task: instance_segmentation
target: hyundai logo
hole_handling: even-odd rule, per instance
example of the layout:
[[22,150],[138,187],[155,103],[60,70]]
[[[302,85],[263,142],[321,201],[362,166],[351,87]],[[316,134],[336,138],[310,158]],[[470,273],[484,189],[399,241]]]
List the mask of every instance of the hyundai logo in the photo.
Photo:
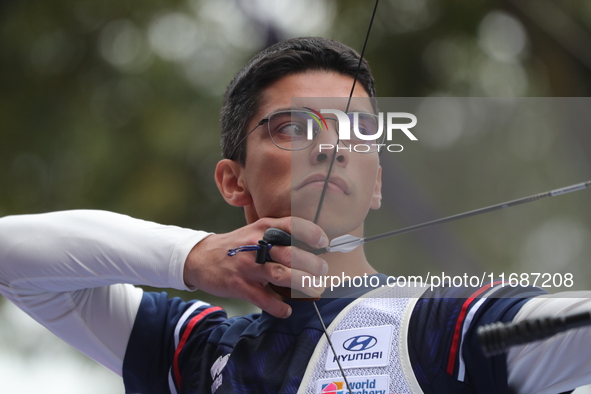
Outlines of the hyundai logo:
[[352,337],[346,340],[343,344],[343,348],[350,351],[363,351],[369,349],[373,347],[377,344],[377,340],[375,337],[367,335],[360,335],[358,336]]

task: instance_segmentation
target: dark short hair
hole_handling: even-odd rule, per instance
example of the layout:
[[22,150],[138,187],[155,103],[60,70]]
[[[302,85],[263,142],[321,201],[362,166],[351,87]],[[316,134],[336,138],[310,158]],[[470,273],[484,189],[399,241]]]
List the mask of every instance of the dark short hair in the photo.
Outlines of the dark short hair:
[[316,37],[301,37],[287,40],[276,44],[264,50],[251,59],[245,67],[241,69],[227,87],[221,112],[221,143],[223,156],[230,159],[237,160],[244,166],[246,158],[246,145],[240,141],[247,131],[246,127],[259,108],[260,92],[271,84],[286,76],[316,70],[331,71],[353,77],[357,74],[357,81],[364,87],[370,97],[375,97],[374,79],[367,63],[364,59],[357,73],[360,56],[355,50],[337,41]]

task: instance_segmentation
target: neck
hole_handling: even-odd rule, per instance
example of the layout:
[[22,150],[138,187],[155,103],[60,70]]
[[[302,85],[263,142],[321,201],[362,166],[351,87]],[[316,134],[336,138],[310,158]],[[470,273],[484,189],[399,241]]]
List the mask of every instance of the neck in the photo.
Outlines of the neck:
[[356,249],[348,253],[334,252],[325,254],[320,256],[328,263],[329,267],[328,276],[338,276],[345,275],[353,277],[354,276],[360,276],[376,274],[377,272],[368,262],[364,252],[363,246],[361,246]]

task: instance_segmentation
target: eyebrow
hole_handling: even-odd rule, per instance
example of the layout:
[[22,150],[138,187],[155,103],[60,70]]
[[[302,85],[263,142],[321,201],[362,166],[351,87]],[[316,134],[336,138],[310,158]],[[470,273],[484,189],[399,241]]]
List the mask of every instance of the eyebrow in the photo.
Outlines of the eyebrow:
[[306,110],[303,108],[296,108],[288,107],[286,108],[278,108],[267,114],[266,117],[267,117],[274,113],[282,111],[290,111],[295,109],[296,110]]
[[[281,107],[283,108],[278,108],[269,113],[266,114],[263,119],[267,118],[272,114],[283,111],[289,111],[296,110],[309,112],[309,110],[303,107],[296,108],[292,107]],[[373,111],[361,110],[350,110],[346,113],[352,113],[356,112],[361,113],[368,113],[373,114],[374,112]],[[317,111],[320,112],[320,110]]]

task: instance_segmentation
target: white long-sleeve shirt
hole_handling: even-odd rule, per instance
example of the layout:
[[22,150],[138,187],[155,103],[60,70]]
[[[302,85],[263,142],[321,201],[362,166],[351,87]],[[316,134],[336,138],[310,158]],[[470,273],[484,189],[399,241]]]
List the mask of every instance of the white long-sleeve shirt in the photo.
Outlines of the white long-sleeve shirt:
[[142,295],[142,290],[131,285],[145,285],[188,290],[183,280],[184,263],[190,250],[209,233],[158,224],[104,211],[67,211],[45,214],[7,217],[0,219],[0,292],[63,340],[120,375],[127,344]]
[[[146,285],[188,290],[183,280],[183,269],[187,256],[193,247],[210,233],[171,226],[165,226],[103,211],[67,211],[46,214],[6,217],[0,219],[0,292],[18,306],[65,341],[120,375],[127,344],[143,292],[132,285]],[[591,359],[588,348],[591,344],[591,329],[586,328],[509,350],[507,357],[509,386],[518,393],[556,393],[591,383]],[[591,309],[591,291],[534,298],[524,305],[515,317],[516,321],[538,317],[583,311]]]

